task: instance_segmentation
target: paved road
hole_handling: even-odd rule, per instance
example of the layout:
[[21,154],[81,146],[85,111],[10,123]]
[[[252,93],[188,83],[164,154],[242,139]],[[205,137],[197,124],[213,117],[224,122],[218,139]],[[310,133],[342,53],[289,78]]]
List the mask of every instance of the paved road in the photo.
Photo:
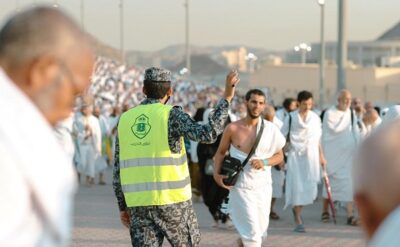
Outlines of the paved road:
[[[110,184],[103,186],[97,185],[91,188],[81,185],[77,195],[76,200],[74,219],[73,240],[72,246],[93,247],[120,247],[130,246],[130,240],[128,230],[121,225],[116,200],[113,195],[112,186]],[[341,209],[338,213],[338,224],[328,223],[320,223],[320,213],[321,203],[319,200],[313,205],[305,207],[303,217],[305,222],[307,233],[304,234],[292,232],[294,226],[292,216],[290,210],[281,211],[283,201],[279,200],[277,206],[277,212],[281,216],[281,220],[277,221],[271,221],[269,229],[269,235],[267,240],[262,245],[266,247],[294,246],[298,247],[321,246],[327,247],[340,246],[347,246],[352,247],[361,246],[365,246],[362,234],[359,228],[345,225],[345,211]],[[200,246],[211,247],[226,247],[236,246],[235,242],[238,236],[234,229],[216,228],[211,227],[212,219],[203,203],[199,202],[193,204],[198,215],[202,238]],[[107,171],[108,181],[111,181],[111,172]],[[164,246],[170,246],[165,240]]]

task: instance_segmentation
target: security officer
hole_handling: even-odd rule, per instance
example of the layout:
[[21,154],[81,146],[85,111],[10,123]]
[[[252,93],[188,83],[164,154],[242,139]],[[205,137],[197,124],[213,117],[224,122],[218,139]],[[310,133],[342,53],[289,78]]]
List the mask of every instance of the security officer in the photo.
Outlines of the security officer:
[[130,231],[132,246],[162,246],[164,236],[173,247],[192,246],[198,246],[200,241],[200,234],[196,217],[191,200],[191,187],[183,136],[194,141],[212,143],[223,130],[224,124],[228,116],[229,105],[234,95],[236,85],[239,81],[238,74],[235,70],[227,74],[224,98],[219,101],[207,124],[202,125],[195,122],[181,107],[165,105],[172,94],[171,81],[171,71],[153,67],[145,70],[143,91],[147,98],[139,105],[122,114],[118,124],[118,134],[116,144],[113,187],[118,201],[121,221]]

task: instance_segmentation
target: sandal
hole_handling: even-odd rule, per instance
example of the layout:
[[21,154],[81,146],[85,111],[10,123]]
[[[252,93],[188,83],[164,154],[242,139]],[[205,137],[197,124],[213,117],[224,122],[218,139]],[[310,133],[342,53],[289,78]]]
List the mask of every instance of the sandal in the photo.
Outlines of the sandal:
[[278,215],[274,212],[273,211],[271,212],[270,213],[269,217],[270,215],[270,219],[275,220],[279,220],[280,219],[279,215]]
[[347,225],[354,226],[358,226],[359,224],[358,218],[357,220],[354,216],[351,216],[347,218]]
[[296,226],[293,231],[296,232],[301,233],[305,233],[306,231],[304,225],[305,224],[300,224],[296,225]]
[[321,216],[321,221],[325,223],[326,223],[330,220],[330,216],[329,212],[323,212]]

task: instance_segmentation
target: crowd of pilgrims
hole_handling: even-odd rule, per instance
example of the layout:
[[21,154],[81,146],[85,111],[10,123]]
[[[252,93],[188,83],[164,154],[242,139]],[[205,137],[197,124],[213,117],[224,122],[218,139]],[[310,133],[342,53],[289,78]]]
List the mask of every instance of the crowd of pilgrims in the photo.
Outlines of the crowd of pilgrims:
[[[352,204],[352,187],[351,168],[352,156],[361,141],[387,118],[399,115],[399,105],[381,109],[370,102],[363,103],[360,99],[351,97],[351,92],[344,90],[338,95],[337,100],[331,107],[322,110],[302,108],[302,104],[307,102],[307,97],[286,98],[281,106],[274,106],[268,101],[262,117],[276,125],[290,143],[291,148],[286,151],[286,161],[272,169],[273,190],[270,219],[279,221],[279,216],[274,208],[276,199],[285,197],[285,207],[292,207],[297,225],[301,225],[301,207],[314,203],[318,193],[317,185],[321,182],[320,153],[321,151],[327,164],[327,173],[331,181],[333,200],[343,202],[347,210],[347,224],[358,225],[355,209]],[[113,165],[113,148],[119,116],[128,109],[137,105],[145,98],[142,91],[144,68],[124,66],[108,58],[98,57],[90,86],[86,95],[77,98],[75,112],[67,119],[59,124],[55,130],[75,165],[79,176],[80,183],[92,188],[95,184],[103,185],[112,182],[105,179],[104,172],[106,168]],[[186,148],[190,162],[189,166],[192,180],[192,190],[195,199],[202,198],[214,219],[214,226],[232,227],[229,218],[222,209],[229,192],[216,184],[213,178],[213,160],[221,137],[214,144],[197,143],[185,139]],[[168,104],[179,105],[198,122],[206,121],[212,108],[222,96],[223,89],[209,84],[201,84],[186,80],[176,73],[173,80],[173,95]],[[247,112],[243,94],[238,91],[231,105],[227,124],[246,116]],[[326,200],[322,201],[321,220],[327,222],[331,217]],[[300,116],[301,111],[312,111],[305,119]],[[327,199],[327,193],[323,189],[322,196]],[[303,96],[311,93],[303,90]]]

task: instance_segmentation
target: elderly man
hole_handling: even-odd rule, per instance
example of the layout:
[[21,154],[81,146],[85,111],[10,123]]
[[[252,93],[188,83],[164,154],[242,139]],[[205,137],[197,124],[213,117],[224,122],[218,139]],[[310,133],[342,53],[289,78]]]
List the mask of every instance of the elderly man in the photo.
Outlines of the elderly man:
[[363,124],[365,128],[365,132],[363,133],[366,137],[368,135],[382,123],[382,120],[378,113],[375,109],[371,109],[367,111],[366,111],[363,117]]
[[400,228],[400,152],[400,120],[396,120],[378,129],[367,138],[363,143],[354,166],[354,180],[355,200],[359,208],[362,225],[369,241],[369,247],[392,247],[399,246],[400,240],[399,230]]
[[0,115],[8,117],[3,118],[0,125],[0,196],[2,200],[0,207],[0,246],[68,246],[70,237],[71,215],[71,208],[76,187],[76,181],[73,167],[58,142],[51,127],[70,115],[75,97],[87,88],[94,61],[93,55],[83,33],[73,21],[58,10],[50,7],[37,7],[19,13],[9,19],[0,31]]
[[362,121],[363,115],[365,112],[365,110],[362,103],[361,99],[356,97],[352,99],[351,107],[354,111],[358,121]]
[[[360,131],[357,125],[356,117],[350,108],[351,100],[351,93],[347,90],[342,90],[339,94],[337,100],[337,105],[330,108],[325,113],[322,124],[322,145],[327,163],[327,171],[331,185],[333,200],[337,201],[346,202],[347,212],[347,224],[352,225],[357,225],[353,213],[353,200],[352,179],[351,175],[353,155],[356,149],[360,136]],[[321,220],[325,222],[329,220],[327,193],[324,186],[323,193],[324,200]]]

